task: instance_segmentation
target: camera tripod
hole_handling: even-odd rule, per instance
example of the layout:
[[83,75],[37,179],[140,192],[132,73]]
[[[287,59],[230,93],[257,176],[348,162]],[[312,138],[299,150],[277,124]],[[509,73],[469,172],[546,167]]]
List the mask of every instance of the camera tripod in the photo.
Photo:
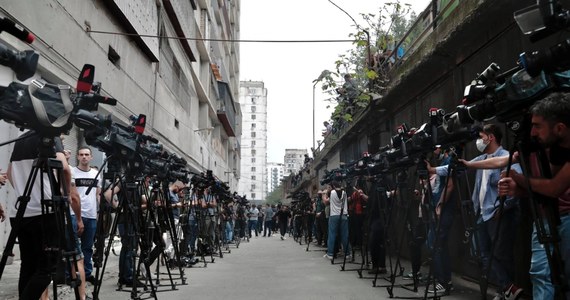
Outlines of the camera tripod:
[[[179,278],[182,284],[186,284],[179,247],[179,243],[176,228],[176,224],[173,213],[173,209],[169,199],[169,192],[168,181],[164,180],[153,182],[150,198],[147,205],[147,223],[149,228],[154,227],[155,229],[153,236],[153,240],[156,246],[148,253],[147,260],[151,266],[158,258],[159,262],[156,265],[156,285],[160,286],[160,269],[161,261],[166,267],[166,273],[170,282],[171,289],[176,291],[176,285],[173,278],[171,268],[177,267],[179,272]],[[173,260],[167,251],[167,246],[163,237],[164,232],[170,240],[171,247],[174,254]]]
[[[112,224],[107,245],[103,253],[104,242],[102,237],[97,241],[102,241],[96,245],[98,257],[103,262],[96,265],[96,278],[98,283],[102,282],[103,275],[107,264],[108,258],[113,242],[114,236],[120,224],[122,229],[121,238],[122,246],[121,253],[125,260],[119,259],[124,264],[119,266],[120,272],[132,272],[132,278],[131,299],[140,299],[138,275],[141,273],[140,264],[144,265],[145,276],[148,280],[150,287],[150,296],[157,300],[156,289],[151,279],[151,273],[150,264],[147,258],[148,254],[148,249],[151,244],[154,226],[146,227],[142,227],[147,223],[143,223],[144,219],[141,211],[143,206],[142,191],[146,186],[141,184],[130,172],[121,172],[122,169],[130,170],[110,156],[109,170],[103,178],[112,180],[113,184],[110,187],[113,192],[116,185],[121,189],[118,194],[118,204],[115,217]],[[100,291],[101,285],[95,285],[93,293],[93,299],[97,300]],[[140,258],[137,262],[137,249],[141,249]],[[118,283],[118,290],[122,290],[123,281]],[[141,228],[148,228],[148,232],[143,232]],[[148,290],[148,286],[144,285],[144,290]],[[100,256],[104,254],[104,259]],[[104,187],[101,191],[105,191]]]
[[[19,206],[0,263],[0,280],[3,273],[8,257],[12,252],[16,239],[23,230],[22,226],[25,221],[24,215],[29,202],[32,201],[32,193],[38,188],[35,184],[38,174],[40,183],[39,192],[41,207],[40,223],[42,234],[42,246],[46,261],[42,262],[44,270],[48,269],[52,272],[45,278],[36,278],[36,289],[29,286],[20,294],[20,299],[38,299],[55,275],[57,262],[63,257],[67,265],[72,267],[75,272],[70,272],[72,279],[71,283],[76,299],[82,299],[78,288],[81,284],[81,279],[78,272],[77,257],[79,253],[76,246],[76,238],[72,224],[69,207],[67,186],[64,182],[63,166],[62,162],[55,158],[54,148],[55,144],[54,137],[40,137],[39,153],[38,158],[34,160],[31,170],[26,183],[23,195],[18,197]],[[46,198],[44,188],[46,184],[51,188],[51,198]],[[58,299],[57,284],[54,279],[53,288],[53,298]],[[33,133],[27,136],[19,138],[14,141],[33,137]],[[30,225],[39,225],[33,221]],[[48,183],[44,182],[47,178]]]
[[[394,296],[394,289],[396,277],[403,275],[404,268],[401,264],[401,253],[404,242],[404,233],[408,227],[412,233],[410,236],[418,241],[411,240],[410,243],[424,243],[417,234],[416,230],[414,223],[410,218],[411,198],[411,190],[408,186],[408,167],[399,170],[397,174],[397,185],[398,195],[400,199],[400,207],[399,211],[403,211],[403,216],[399,216],[395,219],[405,220],[400,232],[398,235],[399,239],[396,246],[396,260],[395,265],[393,265],[390,257],[390,276],[389,280],[390,284],[386,287],[391,299],[392,298],[407,299],[438,299],[441,297],[437,293],[427,298],[427,286],[426,289],[426,295],[421,297],[417,296]],[[404,285],[401,285],[402,288],[410,290],[414,292],[418,292],[419,279],[417,274],[413,274],[413,286],[411,289]],[[424,171],[421,167],[414,170],[417,178],[420,179],[426,175]],[[423,220],[418,219],[418,222],[423,222]],[[415,180],[414,182],[419,182],[419,180]]]
[[[369,241],[371,253],[373,260],[373,267],[379,269],[383,259],[385,265],[386,249],[390,246],[390,241],[388,235],[388,229],[391,219],[392,202],[387,198],[387,191],[392,190],[388,187],[384,174],[375,175],[371,189],[374,194],[371,201],[369,201],[367,208],[367,213],[369,216],[369,231],[371,240]],[[378,285],[377,282],[379,276],[379,272],[375,273],[373,281],[373,287],[387,287],[391,285]],[[390,266],[392,266],[392,259],[390,255],[389,260]],[[383,279],[388,280],[384,276]],[[374,267],[374,260],[376,264]]]
[[[565,274],[564,266],[565,266],[561,253],[560,248],[561,237],[556,229],[561,223],[557,200],[542,195],[532,191],[529,178],[532,174],[533,177],[552,178],[549,161],[544,148],[522,137],[526,137],[530,136],[528,128],[528,117],[527,115],[523,126],[526,130],[515,131],[516,139],[514,147],[519,153],[521,168],[526,179],[527,190],[529,197],[530,210],[536,230],[539,243],[543,245],[545,250],[550,270],[551,281],[554,287],[554,299],[566,299],[565,293],[569,290],[568,281],[568,274]],[[513,158],[510,156],[509,164]],[[511,151],[512,156],[515,151]]]

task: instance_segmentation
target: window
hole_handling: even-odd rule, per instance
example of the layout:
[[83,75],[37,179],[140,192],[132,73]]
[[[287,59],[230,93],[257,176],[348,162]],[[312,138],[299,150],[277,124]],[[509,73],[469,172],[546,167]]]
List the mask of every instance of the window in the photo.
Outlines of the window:
[[251,106],[251,112],[256,112],[256,106]]
[[251,199],[255,199],[256,195],[255,193],[251,193]]
[[256,141],[251,141],[251,146],[254,147],[256,146]]
[[255,190],[256,189],[256,185],[254,184],[252,184],[251,187],[252,190]]
[[251,167],[251,171],[254,172],[256,171],[256,167]]
[[256,100],[253,96],[251,99],[252,104],[256,104]]
[[251,158],[251,162],[254,163],[256,162],[256,158],[254,157],[255,158]]
[[255,120],[256,119],[256,115],[254,114],[252,114],[251,117],[252,120]]
[[251,176],[251,180],[256,180],[256,176]]
[[256,137],[256,132],[254,131],[252,132],[251,133],[251,137],[254,138]]
[[252,130],[256,128],[256,123],[252,123],[251,126]]
[[116,67],[119,67],[120,57],[120,55],[116,52],[117,51],[110,46],[108,48],[108,60],[112,62]]
[[256,150],[254,149],[251,150],[251,155],[254,156],[256,155]]

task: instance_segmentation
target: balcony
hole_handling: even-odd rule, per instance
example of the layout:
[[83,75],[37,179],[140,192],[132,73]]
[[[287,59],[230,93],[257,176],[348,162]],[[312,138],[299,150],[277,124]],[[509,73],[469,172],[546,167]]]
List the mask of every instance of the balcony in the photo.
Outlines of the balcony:
[[218,85],[219,97],[217,114],[218,118],[222,124],[228,136],[235,137],[236,115],[236,110],[232,95],[228,83],[220,81],[217,81]]

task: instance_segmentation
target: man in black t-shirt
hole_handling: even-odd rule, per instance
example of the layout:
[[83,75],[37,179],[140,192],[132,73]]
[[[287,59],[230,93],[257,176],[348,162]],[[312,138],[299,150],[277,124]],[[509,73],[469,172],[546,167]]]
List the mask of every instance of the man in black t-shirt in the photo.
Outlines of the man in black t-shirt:
[[[9,214],[12,227],[16,227],[22,262],[18,287],[20,299],[38,299],[48,286],[57,263],[58,255],[50,255],[44,248],[49,247],[60,247],[55,215],[52,210],[42,213],[41,198],[48,199],[52,198],[52,191],[47,174],[43,173],[41,178],[37,177],[32,187],[30,198],[22,218],[19,222],[15,219],[20,202],[8,203]],[[32,170],[34,160],[38,157],[43,141],[39,134],[33,131],[28,131],[21,136],[24,138],[15,143],[8,170],[8,177],[15,191],[15,194],[19,196],[24,194],[28,178]],[[78,232],[81,233],[83,229],[79,196],[76,190],[71,188],[71,172],[64,155],[63,146],[59,137],[54,137],[52,143],[47,144],[48,150],[53,150],[56,159],[62,162],[63,168],[63,176],[61,184],[66,186],[66,190],[70,191],[71,208],[76,212],[78,227]],[[85,294],[85,286],[83,282],[80,289],[82,298]],[[82,261],[78,265],[80,273],[82,269]],[[44,183],[42,191],[42,179]]]

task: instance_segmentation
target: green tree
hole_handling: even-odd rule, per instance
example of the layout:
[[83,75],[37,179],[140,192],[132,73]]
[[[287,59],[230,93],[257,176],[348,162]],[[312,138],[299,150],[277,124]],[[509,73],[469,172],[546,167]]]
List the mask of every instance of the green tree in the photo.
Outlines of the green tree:
[[284,190],[283,184],[280,184],[275,190],[268,194],[268,195],[266,198],[266,203],[269,204],[277,204],[281,202],[283,198]]
[[371,98],[370,93],[380,94],[381,88],[368,83],[374,81],[380,77],[377,71],[370,66],[374,54],[381,50],[386,49],[391,45],[392,47],[404,36],[416,19],[416,15],[411,9],[411,4],[404,4],[399,0],[389,2],[380,7],[377,13],[360,13],[365,25],[354,24],[356,31],[348,35],[354,40],[354,47],[343,54],[334,62],[334,71],[324,70],[321,74],[313,83],[320,82],[322,90],[330,94],[332,98],[326,99],[336,108],[332,117],[333,121],[345,121],[349,123],[352,119],[352,115],[343,110],[342,103],[338,102],[337,90],[342,84],[341,78],[347,73],[351,74],[358,87],[362,92],[355,102],[356,107],[366,107],[369,103]]

